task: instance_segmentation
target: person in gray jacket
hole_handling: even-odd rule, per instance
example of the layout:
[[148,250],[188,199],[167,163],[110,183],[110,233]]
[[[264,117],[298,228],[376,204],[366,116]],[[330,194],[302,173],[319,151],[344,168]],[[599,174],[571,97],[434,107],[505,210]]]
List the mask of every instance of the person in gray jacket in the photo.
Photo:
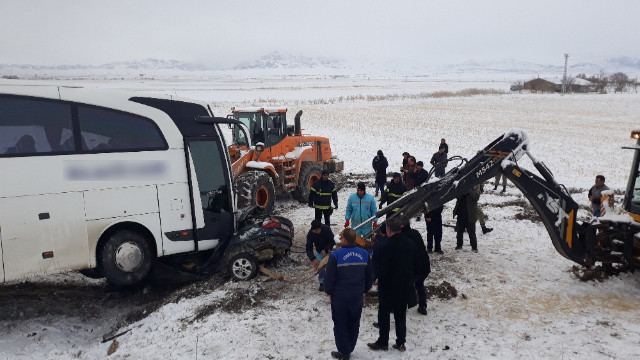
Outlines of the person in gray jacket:
[[591,205],[593,216],[597,217],[601,217],[601,202],[602,192],[610,189],[605,183],[605,177],[602,175],[597,175],[595,181],[595,185],[590,189],[588,193],[589,199],[591,201]]

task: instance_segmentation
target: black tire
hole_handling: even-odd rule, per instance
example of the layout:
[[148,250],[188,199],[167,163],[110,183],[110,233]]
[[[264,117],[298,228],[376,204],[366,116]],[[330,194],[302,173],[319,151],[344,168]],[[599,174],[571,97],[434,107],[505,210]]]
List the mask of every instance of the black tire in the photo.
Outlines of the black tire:
[[255,259],[251,254],[247,253],[241,253],[232,257],[228,264],[227,269],[229,274],[236,280],[242,281],[249,280],[256,276],[258,271],[258,267],[257,263]]
[[116,285],[125,286],[132,285],[142,281],[150,274],[155,257],[152,253],[150,246],[146,238],[139,233],[131,230],[119,230],[110,236],[102,246],[99,252],[98,266],[102,275],[111,283]]
[[238,208],[240,209],[249,206],[256,206],[269,215],[273,209],[275,198],[275,188],[271,177],[266,173],[262,171],[248,171],[238,176],[236,182],[236,186],[238,190]]
[[99,272],[97,268],[90,268],[88,269],[83,269],[79,270],[79,273],[89,278],[95,279],[99,279],[103,278],[103,275]]
[[299,180],[298,185],[294,191],[292,192],[292,196],[299,201],[304,203],[308,202],[309,193],[310,189],[316,181],[320,179],[322,172],[323,168],[321,164],[316,163],[312,162],[303,162],[301,166]]

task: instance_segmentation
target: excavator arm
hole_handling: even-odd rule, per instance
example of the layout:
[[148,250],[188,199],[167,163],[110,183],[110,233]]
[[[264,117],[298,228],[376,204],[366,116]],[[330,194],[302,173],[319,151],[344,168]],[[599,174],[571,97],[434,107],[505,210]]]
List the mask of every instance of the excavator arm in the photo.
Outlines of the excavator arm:
[[[585,226],[577,225],[576,218],[578,205],[571,197],[564,186],[556,182],[552,174],[543,163],[536,160],[527,150],[528,140],[526,133],[517,129],[512,129],[495,140],[469,160],[459,158],[461,164],[452,168],[442,178],[431,180],[432,170],[428,180],[402,197],[378,212],[376,218],[386,215],[388,219],[402,215],[413,217],[422,212],[434,209],[471,191],[475,185],[483,183],[501,173],[507,176],[530,202],[541,218],[557,251],[566,258],[583,265],[587,264],[584,242]],[[517,162],[525,154],[531,159],[540,176],[518,166]],[[379,228],[363,238],[369,239]],[[393,212],[397,207],[401,210]]]

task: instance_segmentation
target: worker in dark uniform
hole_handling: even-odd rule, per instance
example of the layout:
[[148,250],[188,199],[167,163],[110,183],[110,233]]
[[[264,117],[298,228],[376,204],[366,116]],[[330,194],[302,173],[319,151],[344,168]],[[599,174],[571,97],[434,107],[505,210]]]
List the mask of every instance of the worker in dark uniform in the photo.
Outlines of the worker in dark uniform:
[[[321,260],[328,255],[335,245],[334,235],[329,226],[321,224],[320,220],[315,219],[311,223],[311,228],[307,234],[306,247],[306,253],[309,259],[313,264],[314,268],[317,270]],[[326,270],[323,270],[318,273],[319,287],[318,291],[324,291],[324,279]]]
[[[379,208],[381,209],[383,204],[386,202],[388,205],[392,203],[404,195],[407,191],[407,187],[402,181],[400,173],[395,172],[392,181],[388,183],[387,187],[381,196]],[[392,211],[395,212],[399,210],[399,208],[396,208]]]
[[311,189],[310,189],[308,201],[309,207],[315,208],[315,219],[320,221],[324,214],[325,225],[330,226],[330,217],[333,211],[331,204],[333,200],[334,209],[338,209],[338,203],[337,190],[333,182],[329,178],[329,173],[327,170],[323,170],[320,179],[314,183]]
[[330,353],[334,359],[348,359],[355,348],[359,333],[360,320],[362,311],[364,295],[372,286],[374,279],[373,267],[366,250],[360,248],[355,245],[356,235],[354,229],[346,228],[340,239],[342,247],[332,252],[329,257],[325,280],[325,292],[329,295],[331,302],[332,319],[334,323],[334,334],[337,350]]

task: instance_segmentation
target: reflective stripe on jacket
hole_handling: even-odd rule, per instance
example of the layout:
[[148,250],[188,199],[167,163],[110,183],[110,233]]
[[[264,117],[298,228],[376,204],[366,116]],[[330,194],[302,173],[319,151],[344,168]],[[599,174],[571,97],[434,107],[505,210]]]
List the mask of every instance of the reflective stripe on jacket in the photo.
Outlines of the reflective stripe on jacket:
[[334,184],[331,180],[323,181],[318,179],[313,185],[310,190],[309,195],[308,203],[317,209],[324,210],[331,208],[332,199],[335,206],[337,206],[338,200],[337,194],[337,190]]

